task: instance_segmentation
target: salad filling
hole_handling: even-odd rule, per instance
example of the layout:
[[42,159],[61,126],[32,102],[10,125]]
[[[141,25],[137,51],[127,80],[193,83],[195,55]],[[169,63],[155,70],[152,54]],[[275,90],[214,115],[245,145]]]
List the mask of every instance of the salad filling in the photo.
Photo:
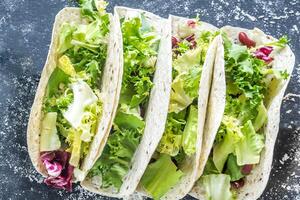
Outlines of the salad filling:
[[172,36],[172,56],[173,60],[171,93],[167,120],[165,130],[161,140],[141,180],[142,187],[155,199],[159,199],[170,190],[172,186],[176,185],[184,174],[183,165],[184,161],[194,154],[196,149],[198,114],[198,107],[197,103],[199,87],[202,69],[209,44],[216,35],[216,33],[205,31],[199,31],[197,28],[201,22],[197,19],[193,20],[189,20],[185,23],[179,25],[179,32]]
[[237,190],[245,185],[245,178],[260,161],[260,154],[264,147],[265,143],[264,126],[267,120],[267,107],[269,104],[268,91],[273,90],[277,90],[281,85],[282,81],[288,78],[287,72],[271,68],[274,58],[272,52],[286,46],[287,40],[284,36],[279,40],[275,42],[266,44],[260,46],[256,46],[255,41],[248,37],[247,33],[239,32],[239,43],[234,43],[228,39],[227,35],[223,33],[225,56],[226,97],[226,103],[223,118],[215,139],[214,144],[207,162],[202,176],[199,181],[205,188],[207,199],[220,200],[235,199]]
[[75,176],[80,173],[80,166],[83,159],[89,150],[91,141],[96,133],[98,124],[102,114],[102,102],[99,88],[100,86],[101,73],[106,61],[107,48],[109,31],[109,15],[104,11],[106,3],[102,1],[80,1],[81,9],[81,16],[89,23],[85,24],[77,24],[65,23],[61,26],[59,35],[57,53],[57,65],[50,77],[47,85],[46,94],[43,103],[43,110],[44,116],[42,122],[42,127],[40,139],[40,148],[41,154],[40,158],[48,173],[48,177],[43,181],[48,185],[70,191],[72,188],[72,176],[74,171],[75,181],[80,178]]
[[100,177],[100,188],[113,188],[119,191],[123,182],[123,178],[129,170],[131,165],[131,160],[139,144],[144,131],[145,123],[145,113],[153,84],[152,80],[154,75],[160,39],[157,30],[151,25],[143,14],[142,15],[130,18],[124,18],[120,19],[123,38],[124,69],[122,82],[120,99],[115,119],[106,144],[101,156],[96,162],[88,175],[95,180]]

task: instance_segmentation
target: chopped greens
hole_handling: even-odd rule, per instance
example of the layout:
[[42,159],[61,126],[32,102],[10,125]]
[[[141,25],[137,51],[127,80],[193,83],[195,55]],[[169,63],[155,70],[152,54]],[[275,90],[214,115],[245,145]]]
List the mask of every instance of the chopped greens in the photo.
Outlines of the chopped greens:
[[114,120],[114,126],[112,129],[106,145],[104,151],[91,170],[90,176],[100,176],[102,180],[101,188],[113,187],[119,190],[123,182],[123,178],[127,173],[131,165],[131,160],[143,134],[145,124],[145,120],[142,111],[146,111],[151,89],[153,85],[152,79],[155,71],[155,67],[157,56],[158,47],[160,40],[159,36],[155,29],[150,24],[142,14],[140,17],[136,17],[129,19],[121,19],[121,28],[123,37],[124,57],[124,71],[123,75],[121,93],[119,105],[116,116]]

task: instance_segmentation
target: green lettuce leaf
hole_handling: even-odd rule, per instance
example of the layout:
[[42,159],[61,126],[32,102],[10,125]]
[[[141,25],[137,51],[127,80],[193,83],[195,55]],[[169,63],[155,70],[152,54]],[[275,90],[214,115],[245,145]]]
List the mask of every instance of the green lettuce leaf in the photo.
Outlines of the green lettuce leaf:
[[213,174],[209,175],[205,175],[200,178],[200,184],[202,184],[204,186],[206,194],[206,199],[213,200],[231,200],[233,199],[233,195],[231,191],[230,190],[230,176],[223,174]]
[[[150,95],[151,88],[153,87],[152,78],[154,74],[155,70],[155,66],[157,55],[157,47],[159,43],[159,38],[157,33],[152,26],[150,26],[146,19],[142,15],[141,17],[137,17],[127,20],[123,19],[121,27],[122,31],[123,38],[124,54],[124,71],[122,83],[121,96],[121,101],[125,100],[130,102],[130,106],[133,108],[139,105],[142,105],[146,103]],[[126,95],[125,99],[122,95]]]
[[42,122],[42,127],[40,139],[40,150],[41,152],[46,151],[53,151],[57,150],[61,147],[61,143],[59,137],[57,133],[56,123],[57,117],[57,113],[55,112],[49,112],[45,114],[45,115]]
[[133,95],[130,104],[130,106],[133,108],[137,106],[146,100],[150,95],[150,91],[153,85],[153,84],[149,77],[142,77],[141,79],[136,82],[135,81],[134,87],[136,91],[136,94]]
[[191,97],[185,92],[184,87],[184,79],[180,77],[182,76],[177,76],[173,82],[171,87],[172,87],[170,99],[169,108],[169,112],[173,112],[177,113],[183,110],[189,106],[193,101],[193,98]]
[[106,12],[105,10],[108,4],[106,1],[102,0],[78,0],[78,2],[81,8],[81,15],[90,20],[94,20],[106,14]]
[[77,167],[78,167],[80,160],[81,151],[81,147],[82,141],[80,137],[80,132],[76,131],[74,130],[76,129],[70,129],[70,133],[68,135],[67,141],[69,141],[70,147],[68,150],[69,151],[71,151],[71,156],[69,162],[72,166]]
[[276,46],[282,48],[286,47],[286,46],[289,41],[288,37],[285,35],[281,37],[280,36],[279,40],[269,43],[265,44],[265,46]]
[[158,160],[157,160],[153,163],[149,164],[141,180],[142,187],[156,200],[161,198],[168,190],[178,182],[183,175],[183,174],[184,173],[177,169],[176,165],[171,160],[170,156],[163,154],[161,154]]
[[71,43],[72,39],[72,35],[73,33],[76,29],[77,28],[67,23],[64,23],[61,28],[60,31],[58,45],[58,50],[57,50],[59,54],[61,54],[65,52],[66,50],[70,49],[73,45]]
[[120,108],[119,108],[113,123],[119,127],[121,127],[129,129],[136,129],[141,131],[144,129],[145,123],[143,119],[138,112],[137,108],[132,109],[127,105],[125,104],[121,104]]
[[192,98],[196,98],[198,97],[199,89],[200,79],[202,70],[200,69],[202,68],[194,68],[189,70],[188,74],[184,74],[183,78],[184,82],[184,89],[187,94]]
[[200,80],[202,69],[202,65],[201,60],[202,54],[206,54],[200,46],[195,49],[189,50],[184,53],[176,58],[173,62],[173,67],[177,74],[175,78],[172,83],[172,88],[171,95],[170,99],[169,112],[175,112],[177,113],[184,109],[192,103],[194,99],[198,97],[198,93]]
[[259,163],[260,157],[260,153],[264,147],[264,136],[256,133],[254,128],[250,120],[242,127],[241,131],[243,132],[244,136],[236,146],[235,152],[237,157],[237,163],[240,167],[241,166],[248,164],[255,164]]
[[219,174],[219,172],[217,168],[215,167],[212,156],[210,156],[207,161],[205,165],[205,166],[204,170],[203,175],[215,174]]
[[231,153],[228,157],[228,161],[227,159],[225,174],[228,174],[230,176],[231,180],[231,181],[235,181],[239,180],[245,176],[241,171],[242,167],[243,166],[238,166],[237,163],[236,156],[235,156],[232,154]]
[[199,68],[192,68],[187,72],[185,72],[177,76],[172,83],[172,88],[171,95],[170,99],[169,112],[175,112],[177,113],[189,106],[193,101],[194,99],[198,97],[199,86],[201,73],[201,68],[197,67]]
[[219,142],[216,143],[213,148],[213,160],[216,167],[219,170],[220,174],[223,170],[224,164],[225,164],[229,154],[234,152],[236,144],[243,138],[243,135],[241,131],[241,128],[237,119],[225,115],[222,120],[222,124],[218,132],[218,134],[223,134],[222,136],[217,136],[217,138],[220,137]]
[[92,89],[90,88],[88,84],[83,81],[79,81],[72,84],[72,88],[74,96],[74,101],[70,104],[68,108],[63,114],[64,118],[67,119],[70,124],[76,129],[81,125],[81,121],[83,117],[85,107],[91,104],[92,104],[98,100],[98,98],[94,93]]
[[259,105],[257,112],[258,110],[258,113],[254,121],[254,124],[253,124],[255,131],[257,131],[266,123],[267,119],[267,111],[264,105],[263,104],[262,102],[260,106]]
[[[100,118],[102,114],[102,108],[103,110],[102,102],[103,101],[99,100],[87,106],[84,109],[84,113],[82,118],[80,127],[77,129],[81,132],[81,136],[80,137],[83,142],[87,143],[91,142],[93,137],[96,133],[97,129],[98,121]],[[86,155],[86,153],[88,152],[84,151],[84,155]]]
[[195,68],[199,68],[200,66],[201,55],[202,51],[201,47],[197,47],[197,48],[187,51],[183,54],[177,57],[173,62],[173,67],[177,72],[179,74],[186,72],[189,72],[189,70]]
[[121,129],[123,130],[118,130],[111,133],[108,139],[107,143],[101,156],[96,162],[90,172],[90,176],[102,176],[102,188],[107,188],[113,186],[118,189],[121,187],[123,178],[126,174],[129,169],[131,159],[140,141],[141,134],[137,131],[132,129],[131,130],[127,129]]
[[184,118],[185,118],[185,111],[183,111],[177,114],[173,113],[172,113],[168,115],[165,130],[158,147],[157,150],[158,152],[166,154],[173,156],[176,156],[179,152],[182,145],[182,138],[183,132],[186,122]]
[[189,112],[186,125],[184,129],[182,141],[182,146],[185,153],[185,154],[190,156],[190,155],[194,154],[196,150],[196,146],[198,121],[198,111],[197,107],[192,105],[192,106],[189,107]]
[[56,93],[57,93],[59,89],[59,85],[62,84],[68,84],[69,80],[69,76],[60,69],[61,68],[56,67],[52,73],[49,79],[48,84],[46,90],[47,97],[51,97]]

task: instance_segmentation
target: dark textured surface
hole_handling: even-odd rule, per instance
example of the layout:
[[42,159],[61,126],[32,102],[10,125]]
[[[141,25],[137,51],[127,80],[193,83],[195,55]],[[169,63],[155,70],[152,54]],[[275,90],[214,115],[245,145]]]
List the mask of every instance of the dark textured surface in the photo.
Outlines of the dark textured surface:
[[[29,112],[31,107],[42,68],[46,58],[51,36],[52,23],[57,12],[65,6],[76,5],[70,1],[60,0],[0,0],[0,108],[2,112],[0,116],[0,199],[97,199],[106,199],[84,191],[77,185],[73,193],[69,193],[48,188],[42,182],[42,177],[35,172],[27,154],[26,139],[26,131]],[[220,27],[227,24],[249,28],[258,27],[276,37],[287,34],[291,40],[290,44],[296,56],[296,64],[282,107],[280,130],[274,154],[273,167],[268,185],[261,199],[300,199],[300,139],[299,135],[300,131],[300,67],[299,63],[300,53],[299,37],[300,5],[299,0],[285,1],[264,1],[260,0],[252,1],[236,1],[229,3],[225,1],[214,1],[204,0],[200,1],[192,0],[181,1],[177,0],[170,1],[150,0],[145,1],[135,0],[127,0],[117,1],[110,1],[108,10],[111,11],[113,6],[122,5],[145,9],[165,17],[169,14],[194,17],[198,12],[203,20]]]

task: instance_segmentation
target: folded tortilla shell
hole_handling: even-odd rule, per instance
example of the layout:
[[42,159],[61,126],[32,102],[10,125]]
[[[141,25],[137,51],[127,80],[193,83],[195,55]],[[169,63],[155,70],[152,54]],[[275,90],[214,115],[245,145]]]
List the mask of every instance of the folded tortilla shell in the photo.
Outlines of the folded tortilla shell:
[[[263,192],[267,184],[272,166],[273,154],[274,147],[279,128],[280,116],[280,108],[283,96],[292,73],[295,61],[295,57],[289,46],[286,46],[285,48],[275,53],[272,68],[276,69],[285,70],[290,74],[289,78],[284,83],[279,91],[274,91],[270,90],[266,96],[268,119],[264,129],[265,139],[265,146],[261,154],[261,158],[259,164],[256,165],[250,174],[246,176],[244,186],[237,191],[237,199],[253,200],[259,198]],[[255,41],[258,46],[274,40],[274,38],[267,35],[257,28],[250,30],[236,27],[226,26],[220,29],[225,32],[232,41],[238,41],[238,32],[244,32],[248,35]],[[216,126],[215,128],[206,130],[204,134],[204,143],[208,144],[205,147],[207,151],[201,155],[200,163],[200,167],[199,169],[201,173],[197,174],[200,176],[202,173],[209,155],[214,140],[219,126],[220,126],[220,121],[215,122],[211,121],[211,126]],[[196,184],[190,194],[196,198],[201,199],[205,199],[205,191],[201,185]],[[223,113],[220,109],[218,112],[209,111],[208,115],[210,115],[214,118],[219,119],[223,117]],[[225,101],[225,96],[223,93],[222,96],[211,96],[210,100],[211,102],[214,98],[216,103],[220,101]],[[220,63],[225,61],[221,59],[215,66],[215,68],[219,68],[224,67],[224,64]],[[211,110],[219,104],[210,103]],[[222,85],[216,85],[212,87],[223,87]],[[212,88],[212,91],[219,89]],[[219,100],[215,99],[219,97]],[[225,105],[223,109],[224,111]]]
[[[148,19],[158,32],[161,37],[160,45],[156,65],[156,69],[153,80],[154,85],[151,92],[145,118],[145,127],[142,139],[131,161],[132,165],[126,176],[124,177],[122,187],[121,185],[120,192],[113,188],[100,188],[101,180],[97,180],[97,184],[92,178],[87,177],[81,184],[87,190],[103,195],[113,197],[121,197],[128,196],[134,192],[156,148],[162,136],[168,111],[168,102],[170,93],[171,77],[171,41],[169,29],[164,28],[169,26],[169,22],[167,20],[163,19],[158,16],[148,12],[141,10],[122,7],[115,7],[115,15],[118,20],[118,26],[120,30],[120,25],[119,19],[124,17],[127,18],[131,18],[143,14]],[[119,83],[119,87],[121,87],[121,80]],[[117,31],[121,34],[121,30]]]
[[[48,82],[51,75],[57,65],[57,51],[60,29],[63,23],[80,24],[85,24],[86,22],[80,17],[80,8],[63,8],[57,15],[53,26],[52,37],[46,62],[42,72],[39,84],[37,89],[36,94],[29,118],[27,133],[27,143],[29,155],[36,170],[44,176],[47,176],[47,172],[43,164],[40,159],[40,142],[41,124],[43,117],[42,107]],[[119,69],[120,71],[119,62],[120,58],[115,58],[115,52],[120,51],[118,43],[113,41],[115,37],[114,24],[113,16],[110,13],[110,29],[106,63],[103,70],[103,76],[100,91],[103,97],[103,107],[102,116],[98,123],[97,132],[91,144],[88,154],[84,159],[80,169],[86,174],[93,164],[97,153],[98,153],[101,141],[105,134],[110,128],[111,124],[111,119],[115,112],[116,108],[114,101],[117,97],[117,84],[119,77]]]

